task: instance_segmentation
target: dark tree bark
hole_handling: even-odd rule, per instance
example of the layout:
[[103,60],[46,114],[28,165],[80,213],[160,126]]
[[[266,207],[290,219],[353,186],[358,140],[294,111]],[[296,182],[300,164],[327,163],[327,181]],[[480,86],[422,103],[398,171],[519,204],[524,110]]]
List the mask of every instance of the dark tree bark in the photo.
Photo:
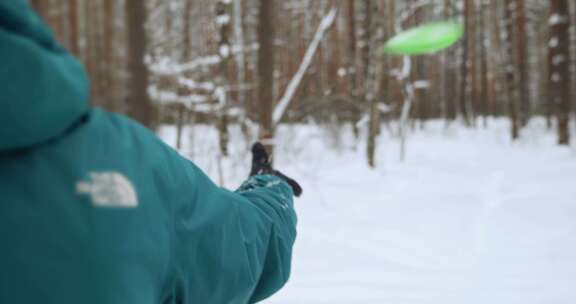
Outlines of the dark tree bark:
[[[191,38],[192,35],[191,30],[191,26],[193,7],[193,0],[186,0],[184,7],[183,18],[183,26],[182,53],[181,62],[187,62],[191,60],[192,53]],[[182,143],[183,129],[185,124],[189,119],[189,115],[188,110],[184,104],[177,104],[177,128],[176,145],[177,149],[182,149]]]
[[518,139],[521,125],[520,116],[520,102],[519,85],[517,69],[519,56],[518,55],[518,50],[514,45],[514,41],[516,40],[514,26],[514,5],[508,2],[505,8],[504,19],[506,27],[506,36],[507,38],[504,44],[506,49],[506,58],[505,62],[506,68],[506,77],[508,97],[509,111],[511,122],[511,136],[513,140]]
[[[219,144],[221,155],[228,156],[228,144],[229,140],[228,119],[227,113],[229,106],[228,93],[224,88],[228,83],[229,85],[228,69],[232,58],[230,53],[231,51],[230,37],[231,31],[231,25],[230,21],[226,22],[221,21],[218,25],[220,34],[218,46],[219,46],[220,66],[219,76],[217,78],[217,82],[223,91],[220,98],[221,106],[218,125],[219,137]],[[222,21],[227,19],[222,16],[228,16],[228,20],[231,20],[231,2],[219,1],[216,6],[217,15]]]
[[474,35],[470,32],[473,26],[473,18],[474,4],[473,0],[464,0],[464,7],[465,29],[466,33],[464,41],[462,56],[460,99],[460,109],[463,120],[467,126],[471,126],[471,100],[473,84],[471,75],[473,74],[471,70],[472,66],[471,46],[473,46]]
[[[487,117],[489,114],[489,78],[488,61],[487,38],[489,31],[481,30],[480,34],[481,38],[480,43],[480,78],[481,76],[480,84],[480,93],[479,97],[480,107],[483,118],[484,126],[487,127]],[[486,26],[486,14],[487,8],[482,4],[479,11],[479,19],[480,29],[484,29]]]
[[100,80],[98,70],[99,68],[97,54],[97,17],[96,19],[97,14],[94,13],[94,2],[87,2],[84,3],[83,9],[84,29],[85,44],[83,48],[84,61],[88,75],[91,81],[91,87],[90,85],[91,95],[90,101],[94,106],[103,106],[100,94]]
[[569,34],[570,25],[568,13],[568,0],[550,0],[550,35],[549,54],[550,62],[549,72],[550,90],[549,88],[550,101],[554,104],[557,119],[558,133],[558,143],[561,145],[569,145],[570,141],[570,136],[569,123],[571,111],[570,68],[570,32]]
[[[356,102],[359,96],[359,76],[360,76],[358,64],[358,54],[359,52],[357,42],[358,38],[356,20],[356,6],[359,1],[353,0],[347,0],[347,15],[348,37],[348,69],[347,74],[350,84],[349,93],[350,99]],[[352,128],[356,139],[360,137],[360,130],[355,122],[352,122]]]
[[528,66],[528,61],[527,28],[527,23],[525,1],[527,0],[515,0],[516,31],[514,41],[516,50],[515,51],[517,55],[516,66],[518,78],[519,104],[520,109],[519,113],[519,117],[521,125],[524,126],[528,123],[531,111],[531,105],[529,87],[529,81],[527,72]]
[[[424,88],[417,88],[414,93],[413,116],[414,118],[418,119],[422,127],[424,126],[425,122],[429,117],[429,108],[427,95],[428,97],[432,92],[428,91]],[[418,81],[426,81],[428,77],[426,72],[428,69],[430,58],[426,58],[422,56],[417,56],[412,59],[411,81],[414,85]],[[425,22],[426,14],[426,6],[416,7],[418,3],[418,0],[412,0],[412,5],[415,10],[412,17],[410,26],[416,26]]]
[[153,109],[147,91],[149,80],[149,72],[145,62],[145,58],[147,47],[147,39],[145,27],[146,21],[146,12],[145,1],[139,0],[126,0],[125,6],[127,26],[128,44],[128,70],[130,77],[128,84],[128,95],[127,100],[128,114],[133,118],[149,128],[154,129],[154,118]]
[[371,49],[376,41],[374,41],[373,32],[374,28],[373,23],[373,14],[376,7],[373,2],[373,0],[363,0],[364,10],[364,30],[363,28],[365,44],[362,49],[363,74],[364,92],[364,98],[369,106],[369,122],[367,148],[367,155],[368,165],[373,168],[376,166],[375,162],[376,140],[379,122],[378,104],[378,100],[376,97],[376,89],[377,83],[375,69],[375,65],[371,61],[374,55]]
[[[457,105],[457,92],[455,84],[454,86],[457,71],[453,66],[452,61],[456,56],[455,48],[449,48],[445,53],[443,62],[445,66],[444,69],[444,82],[442,90],[443,90],[443,101],[445,104],[445,116],[448,121],[452,121],[456,119],[458,106]],[[454,17],[453,8],[453,0],[444,0],[444,18],[448,20]]]
[[502,61],[502,50],[500,12],[500,2],[491,0],[489,3],[490,9],[489,16],[490,16],[491,48],[493,50],[490,54],[491,60],[489,60],[491,73],[490,86],[489,94],[490,98],[489,110],[490,114],[495,116],[499,114],[498,106],[503,98],[504,92],[505,82],[503,79],[503,74],[501,73],[502,67],[501,65]]
[[80,48],[79,29],[78,6],[78,0],[69,0],[68,4],[69,38],[69,48],[72,53],[76,56],[80,57]]
[[32,6],[39,14],[45,18],[46,4],[46,0],[31,0],[30,2]]
[[348,0],[347,4],[348,6],[347,12],[348,12],[347,20],[348,24],[348,48],[349,54],[348,61],[349,59],[348,68],[349,69],[348,73],[350,81],[350,92],[353,97],[357,94],[356,63],[357,49],[356,45],[357,41],[356,36],[356,16],[355,3],[358,1],[352,0]]
[[[260,0],[258,31],[258,39],[259,43],[258,56],[258,94],[260,133],[260,139],[269,140],[274,137],[274,128],[272,120],[272,114],[274,103],[273,89],[274,85],[274,41],[275,33],[274,10],[274,1],[266,0]],[[272,155],[273,146],[270,143],[265,146]]]
[[118,96],[117,92],[118,82],[116,75],[116,62],[114,46],[116,13],[114,9],[114,0],[104,0],[103,7],[104,17],[102,21],[103,31],[104,35],[102,43],[102,55],[100,56],[104,61],[104,70],[105,74],[102,80],[105,90],[104,94],[106,101],[107,108],[111,111],[117,111],[121,108],[119,104]]

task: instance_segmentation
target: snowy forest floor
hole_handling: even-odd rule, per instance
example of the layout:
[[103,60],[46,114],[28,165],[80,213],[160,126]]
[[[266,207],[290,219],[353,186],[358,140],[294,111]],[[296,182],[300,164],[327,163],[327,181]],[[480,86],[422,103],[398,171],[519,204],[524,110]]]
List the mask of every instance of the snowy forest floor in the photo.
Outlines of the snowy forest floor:
[[[424,130],[418,130],[409,136],[406,162],[399,162],[398,142],[385,127],[379,143],[378,169],[371,170],[366,165],[363,140],[356,142],[346,128],[321,128],[310,126],[281,127],[278,134],[276,166],[301,182],[305,195],[296,202],[299,219],[299,237],[296,243],[292,279],[285,289],[265,303],[275,304],[322,303],[402,304],[407,303],[454,304],[496,304],[529,303],[576,304],[576,153],[574,149],[556,147],[554,134],[546,132],[542,122],[535,122],[525,130],[523,140],[512,144],[508,137],[508,122],[496,119],[487,129],[445,128],[441,122],[429,122]],[[238,185],[247,174],[249,165],[248,142],[242,141],[239,130],[232,128],[231,157],[218,162],[216,130],[199,126],[187,130],[182,153],[191,158],[213,178],[232,188]],[[164,126],[159,133],[170,145],[175,142],[174,128]]]

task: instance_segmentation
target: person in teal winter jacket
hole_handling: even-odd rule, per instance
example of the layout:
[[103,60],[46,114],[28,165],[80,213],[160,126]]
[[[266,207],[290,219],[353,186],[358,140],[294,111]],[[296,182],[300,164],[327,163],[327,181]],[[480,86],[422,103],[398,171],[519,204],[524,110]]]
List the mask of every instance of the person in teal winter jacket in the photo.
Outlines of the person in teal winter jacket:
[[151,132],[130,119],[88,106],[89,83],[82,67],[70,54],[57,44],[50,31],[24,0],[0,0],[0,304],[199,304],[254,303],[269,297],[285,284],[290,274],[292,247],[296,237],[296,216],[293,207],[293,194],[301,192],[297,184],[271,168],[261,145],[254,146],[254,166],[251,177],[235,192],[219,188],[198,168],[162,142]]

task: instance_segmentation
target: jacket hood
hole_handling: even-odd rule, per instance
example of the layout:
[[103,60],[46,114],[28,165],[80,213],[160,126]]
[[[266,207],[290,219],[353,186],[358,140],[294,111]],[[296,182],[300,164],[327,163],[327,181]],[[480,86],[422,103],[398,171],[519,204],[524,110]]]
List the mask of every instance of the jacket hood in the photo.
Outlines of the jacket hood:
[[88,111],[89,82],[81,64],[57,43],[51,31],[31,8],[26,0],[0,0],[0,151],[26,148],[49,140],[61,134]]

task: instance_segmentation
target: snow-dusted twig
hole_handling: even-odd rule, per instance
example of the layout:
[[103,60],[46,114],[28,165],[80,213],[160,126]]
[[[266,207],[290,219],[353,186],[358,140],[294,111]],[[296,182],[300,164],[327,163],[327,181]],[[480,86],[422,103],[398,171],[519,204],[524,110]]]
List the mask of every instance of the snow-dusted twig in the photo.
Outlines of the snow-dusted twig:
[[395,26],[395,31],[400,32],[401,30],[401,24],[407,20],[409,18],[414,15],[415,12],[422,7],[429,5],[435,5],[434,1],[428,0],[420,0],[408,6],[402,11],[400,13],[397,20],[398,21]]
[[[399,125],[400,147],[400,157],[401,161],[404,161],[406,156],[406,144],[408,124],[409,116],[412,106],[414,98],[414,85],[409,82],[406,82],[404,89],[405,98],[403,104],[400,117]],[[403,70],[407,72],[406,77],[410,74],[411,66],[412,66],[410,56],[403,56],[404,65]]]
[[[219,64],[222,58],[220,54],[214,54],[196,58],[194,60],[184,63],[175,62],[174,60],[168,57],[164,57],[148,64],[150,71],[158,75],[175,75],[190,71],[196,70],[200,68],[213,66]],[[258,50],[259,47],[257,43],[246,46],[234,45],[231,48],[229,55],[235,55],[244,54],[250,52],[254,52]]]
[[150,85],[148,89],[149,96],[155,100],[160,103],[179,103],[183,104],[187,107],[193,107],[193,105],[204,103],[208,102],[210,100],[204,95],[199,95],[193,94],[184,96],[180,96],[174,91],[163,90],[154,85]]
[[406,79],[410,76],[411,70],[411,61],[409,57],[407,56],[403,56],[403,64],[401,69],[395,69],[390,72],[391,75],[395,77],[398,81],[402,81]]
[[326,32],[333,24],[338,11],[338,7],[333,7],[329,12],[322,20],[306,52],[299,68],[291,80],[278,104],[275,108],[273,114],[273,123],[278,124],[282,118],[293,97],[307,70],[311,63],[320,43],[325,35]]
[[181,77],[183,78],[178,78],[178,83],[183,86],[193,90],[195,90],[214,91],[216,87],[216,85],[212,82],[197,82],[191,79]]

